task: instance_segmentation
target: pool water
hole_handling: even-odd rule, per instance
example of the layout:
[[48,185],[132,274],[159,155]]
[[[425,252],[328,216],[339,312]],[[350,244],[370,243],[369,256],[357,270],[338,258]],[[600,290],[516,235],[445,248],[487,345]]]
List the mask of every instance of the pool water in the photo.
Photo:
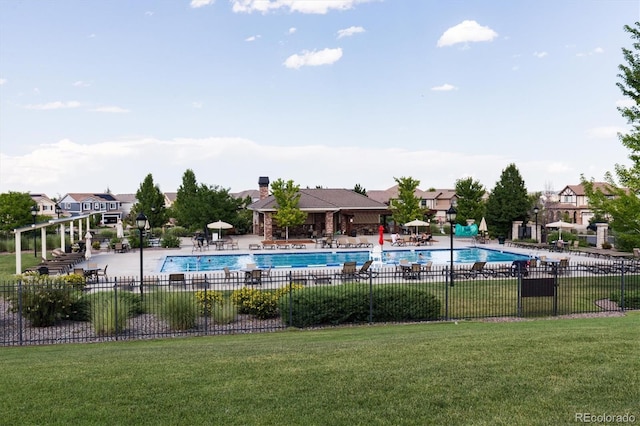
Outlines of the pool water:
[[[243,269],[250,263],[254,263],[260,268],[295,268],[339,266],[345,262],[354,261],[360,266],[369,259],[370,251],[359,251],[329,252],[331,251],[295,253],[275,253],[225,254],[189,256],[167,256],[162,264],[159,272],[180,272],[213,271],[222,270],[225,266],[232,270]],[[450,250],[446,249],[438,250],[427,250],[392,250],[383,252],[383,260],[386,265],[393,265],[404,259],[413,262],[425,263],[431,261],[435,264],[446,264],[450,262]],[[514,260],[529,259],[527,255],[481,248],[454,249],[454,263],[473,263],[477,261],[496,262],[510,262]]]

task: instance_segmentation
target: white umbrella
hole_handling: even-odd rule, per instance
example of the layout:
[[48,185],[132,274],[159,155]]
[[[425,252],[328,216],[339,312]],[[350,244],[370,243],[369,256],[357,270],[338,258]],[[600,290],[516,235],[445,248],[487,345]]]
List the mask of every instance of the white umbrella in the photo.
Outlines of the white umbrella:
[[576,226],[574,224],[566,222],[565,222],[561,220],[559,221],[546,224],[547,229],[548,228],[558,228],[559,230],[559,235],[558,239],[562,241],[562,234],[561,236],[562,229],[572,229]]
[[207,224],[207,228],[212,229],[218,230],[218,238],[220,238],[222,230],[225,229],[230,229],[234,226],[230,224],[219,220],[218,221]]
[[479,231],[484,233],[485,232],[489,231],[488,230],[485,218],[483,216],[480,223],[480,224],[478,228]]
[[116,233],[117,238],[124,238],[124,234],[123,225],[122,221],[119,219],[116,225]]
[[88,260],[90,259],[92,255],[91,251],[92,235],[88,230],[84,237],[85,239],[85,259]]
[[422,226],[423,227],[428,227],[429,225],[429,223],[421,220],[415,219],[415,220],[405,223],[404,226],[409,227],[415,227],[416,229],[416,235],[418,232],[417,228]]

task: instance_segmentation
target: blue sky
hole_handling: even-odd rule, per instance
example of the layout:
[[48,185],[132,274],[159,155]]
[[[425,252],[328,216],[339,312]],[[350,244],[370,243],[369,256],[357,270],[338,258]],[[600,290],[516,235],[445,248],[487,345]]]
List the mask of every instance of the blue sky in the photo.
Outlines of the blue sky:
[[471,176],[491,190],[508,164],[515,162],[529,191],[560,190],[566,185],[579,183],[581,173],[599,180],[618,163],[629,163],[616,134],[629,128],[615,107],[627,104],[616,85],[622,47],[631,47],[631,38],[622,28],[640,19],[640,0],[577,1],[333,0],[16,1],[0,0],[0,192],[23,191],[58,196],[70,192],[134,193],[149,172],[163,192],[176,192],[187,169],[193,169],[199,182],[236,191],[256,188],[259,175],[292,180],[301,186],[385,189],[395,184],[394,177],[411,177],[420,181],[420,188],[453,188],[457,179]]

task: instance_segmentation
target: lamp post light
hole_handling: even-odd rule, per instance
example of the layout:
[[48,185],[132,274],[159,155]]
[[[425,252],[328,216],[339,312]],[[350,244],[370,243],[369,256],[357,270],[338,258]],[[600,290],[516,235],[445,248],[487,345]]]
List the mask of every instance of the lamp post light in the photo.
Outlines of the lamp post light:
[[536,206],[534,206],[533,211],[535,215],[535,225],[536,235],[535,233],[536,239],[536,243],[538,243],[539,242],[538,237],[538,218],[539,208],[536,204]]
[[57,214],[57,218],[60,219],[60,218],[62,211],[61,207],[56,202],[55,207],[55,213]]
[[147,221],[147,217],[141,211],[136,218],[136,225],[139,230],[140,238],[140,290],[141,300],[143,297],[143,234]]
[[446,219],[450,225],[450,286],[454,286],[454,274],[453,267],[454,261],[453,240],[454,228],[454,224],[457,214],[457,212],[453,205],[453,203],[446,212]]
[[34,257],[37,258],[37,257],[36,236],[37,232],[35,227],[38,210],[36,206],[32,206],[31,210],[31,214],[33,219],[34,232],[33,236],[34,248]]

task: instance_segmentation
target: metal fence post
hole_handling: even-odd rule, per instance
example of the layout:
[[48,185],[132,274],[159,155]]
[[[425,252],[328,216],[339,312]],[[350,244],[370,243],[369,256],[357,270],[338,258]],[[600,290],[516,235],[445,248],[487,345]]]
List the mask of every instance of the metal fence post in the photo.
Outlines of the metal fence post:
[[446,277],[444,282],[445,288],[445,321],[449,321],[449,289],[450,285],[449,281],[449,277],[453,275],[453,272],[449,273],[449,269],[448,271],[449,266],[445,266],[445,271],[447,272]]
[[114,292],[115,314],[115,338],[117,342],[120,331],[119,329],[118,312],[118,292],[117,277],[114,277]]
[[625,308],[625,269],[626,267],[624,259],[622,260],[621,277],[621,285],[620,289],[621,293],[620,305],[620,309],[624,312]]
[[369,324],[373,324],[373,278],[371,273],[369,271],[368,275],[369,279]]
[[19,279],[18,284],[18,315],[19,337],[19,345],[22,346],[23,344],[23,307],[22,305],[23,281]]

